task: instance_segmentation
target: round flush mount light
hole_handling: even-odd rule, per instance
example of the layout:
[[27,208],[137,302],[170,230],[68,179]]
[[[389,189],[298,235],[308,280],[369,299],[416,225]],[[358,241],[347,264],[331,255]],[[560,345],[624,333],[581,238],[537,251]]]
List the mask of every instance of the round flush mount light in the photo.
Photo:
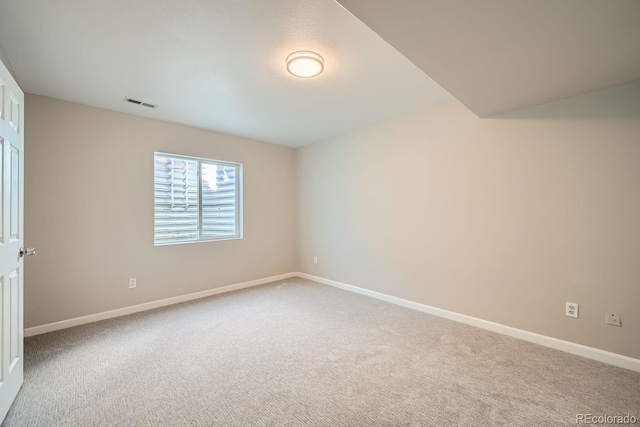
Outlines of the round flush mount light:
[[286,59],[287,69],[292,75],[303,78],[310,78],[318,75],[324,70],[324,60],[319,54],[309,51],[298,51],[289,55]]

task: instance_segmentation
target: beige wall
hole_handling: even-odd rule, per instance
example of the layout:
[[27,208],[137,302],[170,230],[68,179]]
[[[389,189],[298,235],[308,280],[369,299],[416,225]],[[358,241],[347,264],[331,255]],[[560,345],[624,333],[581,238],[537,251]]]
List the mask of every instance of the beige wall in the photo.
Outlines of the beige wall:
[[[541,334],[640,358],[640,117],[640,84],[633,84],[532,108],[493,119],[480,119],[456,102],[298,150],[298,216],[299,233],[298,265],[300,271]],[[605,310],[615,310],[622,315],[623,328],[604,325]],[[565,317],[565,301],[580,303],[580,319]],[[318,255],[318,266],[312,263],[313,255]]]
[[[295,271],[295,151],[290,148],[32,95],[28,95],[25,102],[25,244],[37,247],[38,254],[25,262],[25,328],[155,300]],[[244,239],[157,247],[153,247],[153,154],[155,150],[244,163]],[[137,289],[128,290],[129,277],[137,277]]]
[[1,42],[0,44],[0,60],[8,70],[13,77],[15,78],[15,74],[13,70],[9,60],[3,48]]
[[[33,326],[296,270],[296,221],[298,225],[297,269],[309,273],[538,333],[640,358],[640,317],[636,307],[640,297],[640,84],[633,84],[482,120],[456,102],[297,150],[203,130],[138,117],[32,95],[26,98],[26,143],[25,242],[38,248],[38,255],[28,259],[25,274],[25,327]],[[245,163],[244,240],[153,247],[152,151],[164,151]],[[622,329],[604,324],[605,309],[622,313]],[[580,303],[580,320],[564,317],[564,301]],[[128,277],[138,278],[138,289],[127,289]]]

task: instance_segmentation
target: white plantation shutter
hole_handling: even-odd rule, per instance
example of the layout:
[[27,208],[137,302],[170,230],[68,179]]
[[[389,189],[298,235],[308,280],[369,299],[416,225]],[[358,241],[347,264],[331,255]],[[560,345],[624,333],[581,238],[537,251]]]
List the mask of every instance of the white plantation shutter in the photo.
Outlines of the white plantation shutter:
[[155,206],[154,239],[156,244],[181,242],[198,240],[199,234],[198,170],[198,161],[156,156],[154,163],[154,186]]
[[165,154],[154,153],[154,198],[155,202],[154,241],[156,245],[240,237],[239,189],[240,165],[232,163]]

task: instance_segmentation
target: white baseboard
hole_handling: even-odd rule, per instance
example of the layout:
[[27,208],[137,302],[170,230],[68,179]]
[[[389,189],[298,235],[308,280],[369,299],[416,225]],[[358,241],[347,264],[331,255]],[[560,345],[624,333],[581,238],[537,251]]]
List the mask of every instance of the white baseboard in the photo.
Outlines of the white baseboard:
[[640,360],[626,356],[538,334],[477,318],[396,297],[313,275],[297,272],[293,272],[284,274],[221,287],[117,309],[28,328],[24,329],[24,336],[27,337],[135,313],[206,297],[264,284],[293,277],[299,277],[371,297],[405,307],[466,324],[510,336],[541,345],[620,367],[640,372]]
[[297,276],[352,292],[364,295],[405,307],[466,324],[499,333],[548,347],[631,370],[640,372],[640,360],[626,356],[571,342],[534,333],[485,320],[434,307],[362,288],[304,273],[297,273]]
[[184,295],[163,299],[131,306],[79,317],[51,323],[24,329],[24,336],[27,337],[46,333],[71,327],[135,313],[197,299],[233,291],[264,284],[297,276],[297,273],[292,272],[284,274],[221,287]]

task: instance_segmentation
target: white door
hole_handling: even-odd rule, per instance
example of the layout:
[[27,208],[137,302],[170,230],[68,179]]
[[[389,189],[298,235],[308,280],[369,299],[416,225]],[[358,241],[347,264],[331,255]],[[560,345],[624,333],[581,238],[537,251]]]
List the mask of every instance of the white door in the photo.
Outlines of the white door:
[[0,422],[4,419],[23,382],[23,252],[23,223],[24,131],[24,94],[3,64],[0,62],[0,201],[0,333],[1,337],[0,368]]

